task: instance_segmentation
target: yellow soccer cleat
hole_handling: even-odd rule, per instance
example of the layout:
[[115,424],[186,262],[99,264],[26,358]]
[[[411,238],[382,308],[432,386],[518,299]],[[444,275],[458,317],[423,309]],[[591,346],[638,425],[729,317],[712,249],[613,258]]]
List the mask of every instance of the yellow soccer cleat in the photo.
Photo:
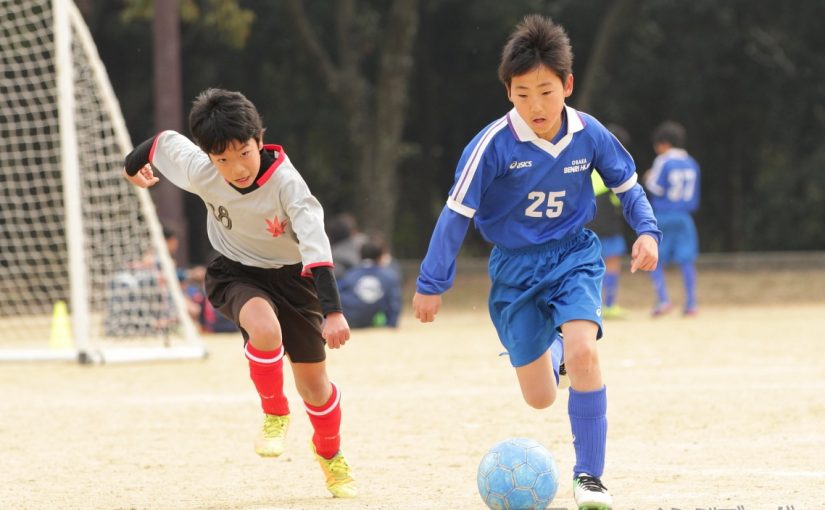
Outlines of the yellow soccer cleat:
[[619,320],[627,318],[627,315],[624,309],[623,309],[617,305],[612,305],[614,306],[604,307],[602,311],[602,318],[609,320]]
[[258,455],[262,457],[279,457],[284,451],[284,442],[286,434],[290,421],[290,415],[284,415],[283,416],[266,414],[262,429],[255,442],[255,450]]
[[333,458],[327,459],[317,454],[314,444],[312,447],[313,453],[318,461],[326,478],[325,482],[328,489],[333,496],[339,498],[353,498],[357,496],[357,487],[355,481],[351,476],[349,467],[343,455],[342,451],[339,450]]

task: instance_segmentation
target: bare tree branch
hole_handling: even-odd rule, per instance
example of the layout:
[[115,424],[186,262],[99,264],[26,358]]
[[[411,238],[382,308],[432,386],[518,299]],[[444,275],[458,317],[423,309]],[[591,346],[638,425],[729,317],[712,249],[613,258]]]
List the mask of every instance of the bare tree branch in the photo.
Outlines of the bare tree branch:
[[577,95],[576,107],[584,111],[589,111],[593,106],[593,98],[604,80],[605,65],[611,57],[611,51],[616,39],[620,34],[622,30],[629,26],[639,9],[640,0],[617,0],[612,2],[610,8],[603,18],[597,30],[594,46],[588,61],[588,64],[583,74],[582,87]]
[[336,28],[338,40],[338,48],[339,63],[342,68],[351,70],[356,68],[358,60],[357,55],[353,47],[353,31],[355,15],[355,5],[354,0],[339,0],[337,3]]
[[407,104],[409,77],[413,66],[412,49],[418,25],[418,0],[396,0],[391,7],[383,38],[381,58],[377,83],[377,89],[385,92],[383,96],[384,101],[380,101],[377,107],[378,124],[382,126],[382,130],[390,129],[394,133],[399,133],[403,125],[403,116],[399,116],[398,112],[404,110]]
[[330,89],[336,93],[339,89],[341,78],[341,74],[334,64],[329,54],[324,48],[311,26],[308,20],[303,4],[302,0],[286,0],[287,7],[291,14],[296,25],[297,30],[310,52],[317,60],[320,65],[321,70],[328,82]]

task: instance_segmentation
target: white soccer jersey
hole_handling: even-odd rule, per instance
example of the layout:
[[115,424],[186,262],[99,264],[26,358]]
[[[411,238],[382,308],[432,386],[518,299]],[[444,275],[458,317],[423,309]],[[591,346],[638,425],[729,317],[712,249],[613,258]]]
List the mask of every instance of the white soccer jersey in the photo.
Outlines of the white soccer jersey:
[[218,252],[230,259],[248,266],[264,268],[275,268],[302,262],[304,275],[308,275],[312,267],[333,266],[330,245],[324,230],[323,209],[281,147],[267,144],[263,149],[274,152],[275,161],[256,181],[257,189],[241,192],[226,182],[205,153],[185,136],[173,131],[164,131],[155,138],[148,161],[176,186],[199,196],[207,207],[207,229],[210,242]]

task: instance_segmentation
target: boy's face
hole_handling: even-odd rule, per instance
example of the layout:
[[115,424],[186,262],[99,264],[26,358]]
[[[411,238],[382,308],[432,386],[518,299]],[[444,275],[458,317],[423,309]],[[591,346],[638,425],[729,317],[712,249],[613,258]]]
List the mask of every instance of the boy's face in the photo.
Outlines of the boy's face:
[[223,153],[218,154],[210,153],[209,157],[223,178],[228,182],[239,188],[247,188],[253,184],[260,168],[260,151],[263,143],[254,137],[242,142],[235,140],[231,142]]
[[508,93],[508,97],[519,114],[536,134],[543,139],[550,140],[557,134],[560,128],[562,119],[561,114],[565,100],[573,91],[573,75],[568,75],[566,82],[545,66],[541,65],[525,74],[512,77]]

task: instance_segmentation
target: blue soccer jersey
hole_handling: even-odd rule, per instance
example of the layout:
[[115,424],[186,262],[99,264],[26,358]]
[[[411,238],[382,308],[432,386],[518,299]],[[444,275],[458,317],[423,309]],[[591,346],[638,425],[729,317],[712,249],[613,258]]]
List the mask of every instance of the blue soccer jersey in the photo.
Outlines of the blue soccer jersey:
[[539,138],[514,109],[482,130],[465,149],[458,164],[455,181],[436,227],[418,279],[418,291],[425,294],[441,294],[452,285],[456,257],[471,219],[484,238],[496,245],[512,251],[561,239],[579,230],[594,218],[596,206],[591,174],[596,168],[604,182],[621,200],[624,216],[637,234],[647,233],[660,240],[661,236],[648,201],[638,183],[633,160],[617,139],[597,119],[565,106],[561,129],[552,142]]
[[656,212],[670,212],[674,211],[687,212],[693,212],[698,208],[700,197],[700,168],[698,164],[683,148],[672,148],[657,156],[650,170],[645,177],[645,186],[649,194],[651,205]]

